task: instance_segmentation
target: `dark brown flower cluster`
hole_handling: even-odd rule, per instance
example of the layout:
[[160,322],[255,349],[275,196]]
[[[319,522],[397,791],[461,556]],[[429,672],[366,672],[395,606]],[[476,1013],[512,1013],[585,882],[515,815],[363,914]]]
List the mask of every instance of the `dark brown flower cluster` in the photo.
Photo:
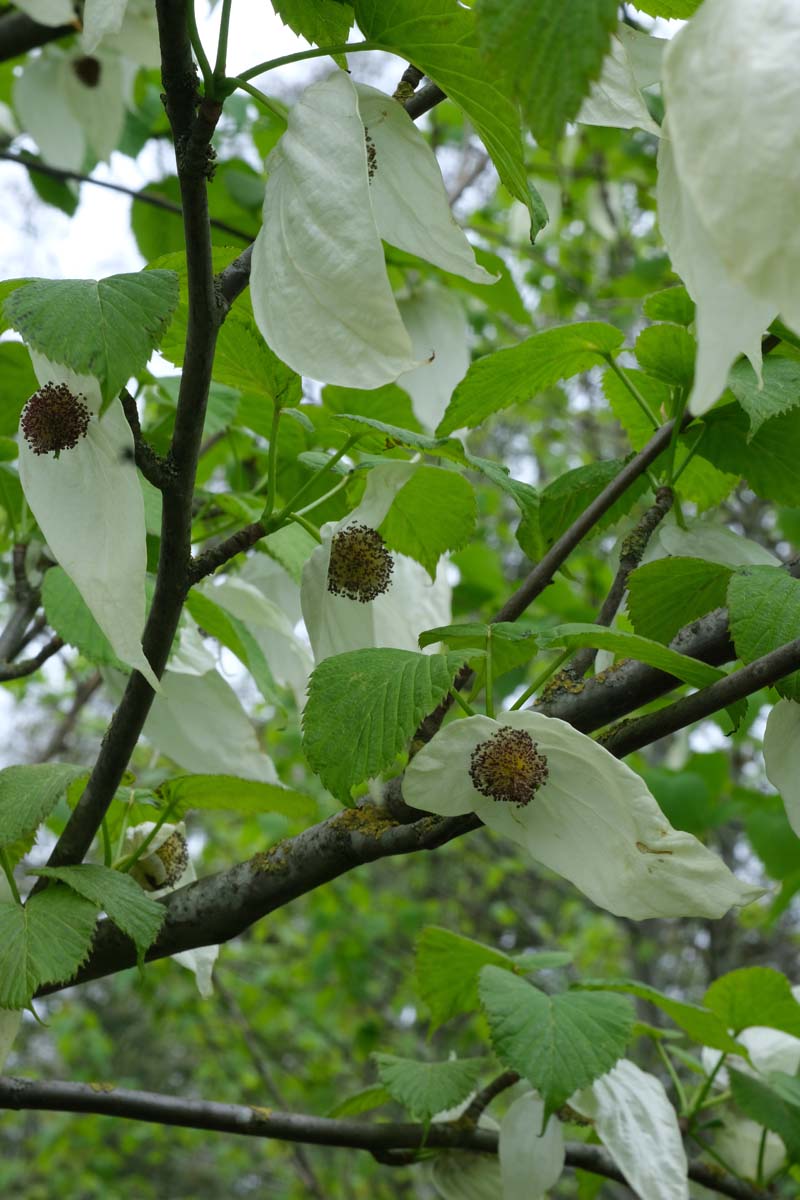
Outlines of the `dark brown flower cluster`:
[[330,593],[363,603],[367,603],[388,590],[395,564],[381,536],[376,530],[361,524],[353,524],[337,532],[332,538],[327,587]]
[[495,800],[525,806],[530,802],[536,791],[548,780],[549,770],[546,757],[538,751],[537,744],[525,730],[503,726],[487,740],[476,746],[471,755],[469,773],[475,788],[482,794]]
[[[189,862],[188,844],[184,835],[177,828],[151,855],[146,853],[138,862],[137,878],[152,891],[175,886],[182,876]],[[152,861],[157,858],[158,864]]]
[[22,432],[32,451],[37,455],[74,448],[80,439],[86,435],[91,415],[82,395],[74,395],[65,383],[56,384],[51,382],[44,385],[30,397],[24,408],[21,419]]

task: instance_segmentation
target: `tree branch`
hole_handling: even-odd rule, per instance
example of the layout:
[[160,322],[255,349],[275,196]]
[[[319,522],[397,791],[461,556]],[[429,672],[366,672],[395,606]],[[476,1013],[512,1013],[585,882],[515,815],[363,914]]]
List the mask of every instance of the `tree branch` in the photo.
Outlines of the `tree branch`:
[[169,480],[170,474],[167,462],[145,440],[142,433],[135,400],[126,388],[120,394],[121,404],[133,437],[134,445],[134,461],[146,480],[159,490],[164,490]]
[[28,51],[64,37],[75,34],[77,30],[76,25],[53,26],[41,25],[18,10],[3,15],[0,19],[0,62],[4,62],[24,54]]
[[[189,585],[188,574],[191,543],[192,498],[217,334],[222,315],[214,288],[206,183],[211,161],[210,140],[221,110],[219,105],[198,100],[195,70],[187,30],[186,0],[156,0],[165,102],[174,138],[187,252],[188,318],[184,364],[163,490],[161,543],[154,598],[143,636],[143,650],[157,676],[163,672]],[[118,786],[138,740],[153,699],[152,687],[134,670],[111,722],[87,785],[47,862],[51,867],[79,863],[88,850]]]
[[[105,1085],[26,1080],[0,1076],[0,1108],[21,1111],[37,1110],[96,1114],[151,1123],[299,1143],[381,1152],[396,1150],[448,1149],[497,1154],[498,1135],[495,1131],[465,1126],[458,1122],[433,1123],[429,1125],[335,1119],[211,1101],[196,1100]],[[689,1164],[688,1178],[735,1200],[764,1200],[765,1193],[700,1162]],[[601,1146],[567,1143],[566,1164],[624,1183],[626,1179]]]
[[50,658],[61,650],[64,644],[63,640],[56,636],[49,641],[35,656],[16,663],[0,663],[0,682],[10,681],[28,676],[34,673]]

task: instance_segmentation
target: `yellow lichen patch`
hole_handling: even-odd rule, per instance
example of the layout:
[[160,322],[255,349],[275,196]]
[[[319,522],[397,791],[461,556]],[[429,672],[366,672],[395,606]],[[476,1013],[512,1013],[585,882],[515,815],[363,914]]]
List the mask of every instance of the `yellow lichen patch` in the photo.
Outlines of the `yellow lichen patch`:
[[286,860],[282,853],[278,853],[283,847],[283,842],[279,842],[268,850],[252,856],[249,862],[253,869],[259,872],[270,873],[284,872],[288,870]]
[[269,1120],[273,1114],[273,1110],[265,1107],[250,1105],[250,1110],[257,1118],[264,1120]]
[[90,1082],[89,1086],[94,1093],[110,1093],[114,1091],[116,1086],[109,1083]]
[[396,823],[386,810],[372,804],[366,804],[360,807],[345,809],[334,818],[337,827],[353,832],[359,832],[368,836],[378,837],[386,830],[393,827]]

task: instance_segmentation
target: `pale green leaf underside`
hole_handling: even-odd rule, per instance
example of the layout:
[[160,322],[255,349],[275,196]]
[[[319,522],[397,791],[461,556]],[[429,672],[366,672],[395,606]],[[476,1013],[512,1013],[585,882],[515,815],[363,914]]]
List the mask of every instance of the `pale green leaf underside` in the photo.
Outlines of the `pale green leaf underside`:
[[308,762],[331,793],[342,801],[349,802],[351,788],[388,768],[404,748],[422,717],[436,706],[448,690],[464,657],[456,654],[429,656],[402,650],[374,648],[345,653],[324,660],[312,674],[303,721],[304,730],[303,745]]
[[56,868],[41,867],[30,873],[58,880],[96,907],[103,910],[119,929],[133,940],[139,954],[143,955],[158,935],[165,913],[164,908],[148,896],[130,875],[96,864],[84,864],[76,866]]
[[416,946],[416,976],[418,993],[430,1010],[432,1030],[458,1014],[475,1012],[478,1008],[478,976],[482,967],[490,964],[508,970],[513,970],[514,963],[506,954],[471,939],[436,926],[428,926],[423,931]]
[[5,305],[5,316],[31,347],[53,362],[61,364],[79,374],[90,375],[98,379],[105,405],[118,394],[129,378],[144,368],[152,352],[158,345],[178,301],[178,280],[172,271],[147,271],[133,274],[111,276],[102,280],[36,280],[10,294]]
[[730,1070],[731,1088],[735,1104],[748,1116],[759,1124],[776,1133],[782,1138],[793,1161],[800,1161],[800,1090],[797,1079],[782,1073],[774,1073],[769,1081],[749,1076],[734,1070]]
[[176,777],[162,784],[157,793],[170,808],[171,817],[181,817],[191,809],[224,810],[249,815],[271,812],[277,812],[291,817],[313,819],[317,813],[317,803],[309,796],[278,784],[250,780],[228,775],[199,774]]
[[741,1053],[745,1052],[730,1034],[724,1021],[716,1014],[707,1008],[675,999],[648,985],[634,980],[600,980],[594,981],[582,980],[580,987],[589,990],[627,993],[655,1005],[696,1042],[729,1053]]
[[767,1026],[800,1038],[800,1003],[793,997],[789,980],[777,971],[766,967],[753,967],[734,970],[716,980],[706,991],[704,1002],[728,1027],[737,1032],[750,1026]]
[[628,611],[637,634],[667,644],[683,626],[701,616],[725,605],[727,585],[732,572],[730,567],[696,558],[672,557],[651,562],[633,571],[628,580]]
[[398,492],[379,530],[389,548],[413,558],[420,563],[434,580],[439,558],[448,551],[456,551],[468,543],[474,529],[477,516],[476,498],[472,486],[461,474],[441,468],[422,466]]

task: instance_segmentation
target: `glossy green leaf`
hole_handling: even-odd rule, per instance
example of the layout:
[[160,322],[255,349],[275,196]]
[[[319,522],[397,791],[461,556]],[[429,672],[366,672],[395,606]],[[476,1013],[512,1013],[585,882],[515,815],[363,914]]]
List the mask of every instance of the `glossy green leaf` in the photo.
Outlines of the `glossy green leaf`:
[[628,611],[637,634],[667,644],[683,626],[703,615],[725,605],[728,584],[732,571],[730,567],[696,558],[676,557],[654,560],[636,569],[628,578]]
[[11,766],[0,770],[0,847],[4,847],[33,832],[49,815],[64,795],[69,784],[79,776],[87,774],[86,768],[61,762],[20,766]]
[[13,902],[0,902],[0,1008],[17,1009],[26,1007],[38,985],[54,982],[65,982],[71,979],[88,956],[94,934],[97,907],[62,884],[54,884],[29,899],[24,908]]
[[735,1033],[751,1026],[765,1026],[800,1037],[800,1003],[793,997],[790,984],[786,977],[774,969],[763,967],[738,968],[714,981],[705,993],[704,1002]]
[[441,1062],[422,1062],[377,1052],[374,1057],[381,1081],[391,1096],[405,1107],[413,1118],[427,1122],[438,1113],[454,1108],[469,1096],[487,1066],[486,1059],[452,1059]]
[[588,991],[602,990],[606,992],[623,993],[636,997],[656,1006],[694,1041],[730,1054],[741,1054],[743,1049],[730,1034],[724,1020],[708,1008],[676,999],[653,987],[635,980],[582,980],[580,987]]
[[762,364],[762,384],[746,359],[735,364],[730,373],[728,386],[750,419],[750,436],[754,437],[767,421],[800,405],[800,362],[785,358],[767,357]]
[[388,547],[420,562],[434,580],[440,557],[447,552],[458,550],[468,543],[475,527],[477,508],[474,489],[464,477],[456,472],[437,467],[421,466],[397,493],[379,529]]
[[157,794],[170,809],[170,818],[181,818],[191,809],[235,812],[248,815],[274,812],[301,819],[313,819],[317,814],[317,803],[308,795],[281,785],[226,775],[199,774],[179,776],[166,781],[157,790]]
[[96,864],[83,864],[76,866],[34,869],[29,873],[60,881],[97,908],[104,910],[117,927],[134,941],[141,958],[157,936],[165,915],[165,909],[146,894],[130,875]]

